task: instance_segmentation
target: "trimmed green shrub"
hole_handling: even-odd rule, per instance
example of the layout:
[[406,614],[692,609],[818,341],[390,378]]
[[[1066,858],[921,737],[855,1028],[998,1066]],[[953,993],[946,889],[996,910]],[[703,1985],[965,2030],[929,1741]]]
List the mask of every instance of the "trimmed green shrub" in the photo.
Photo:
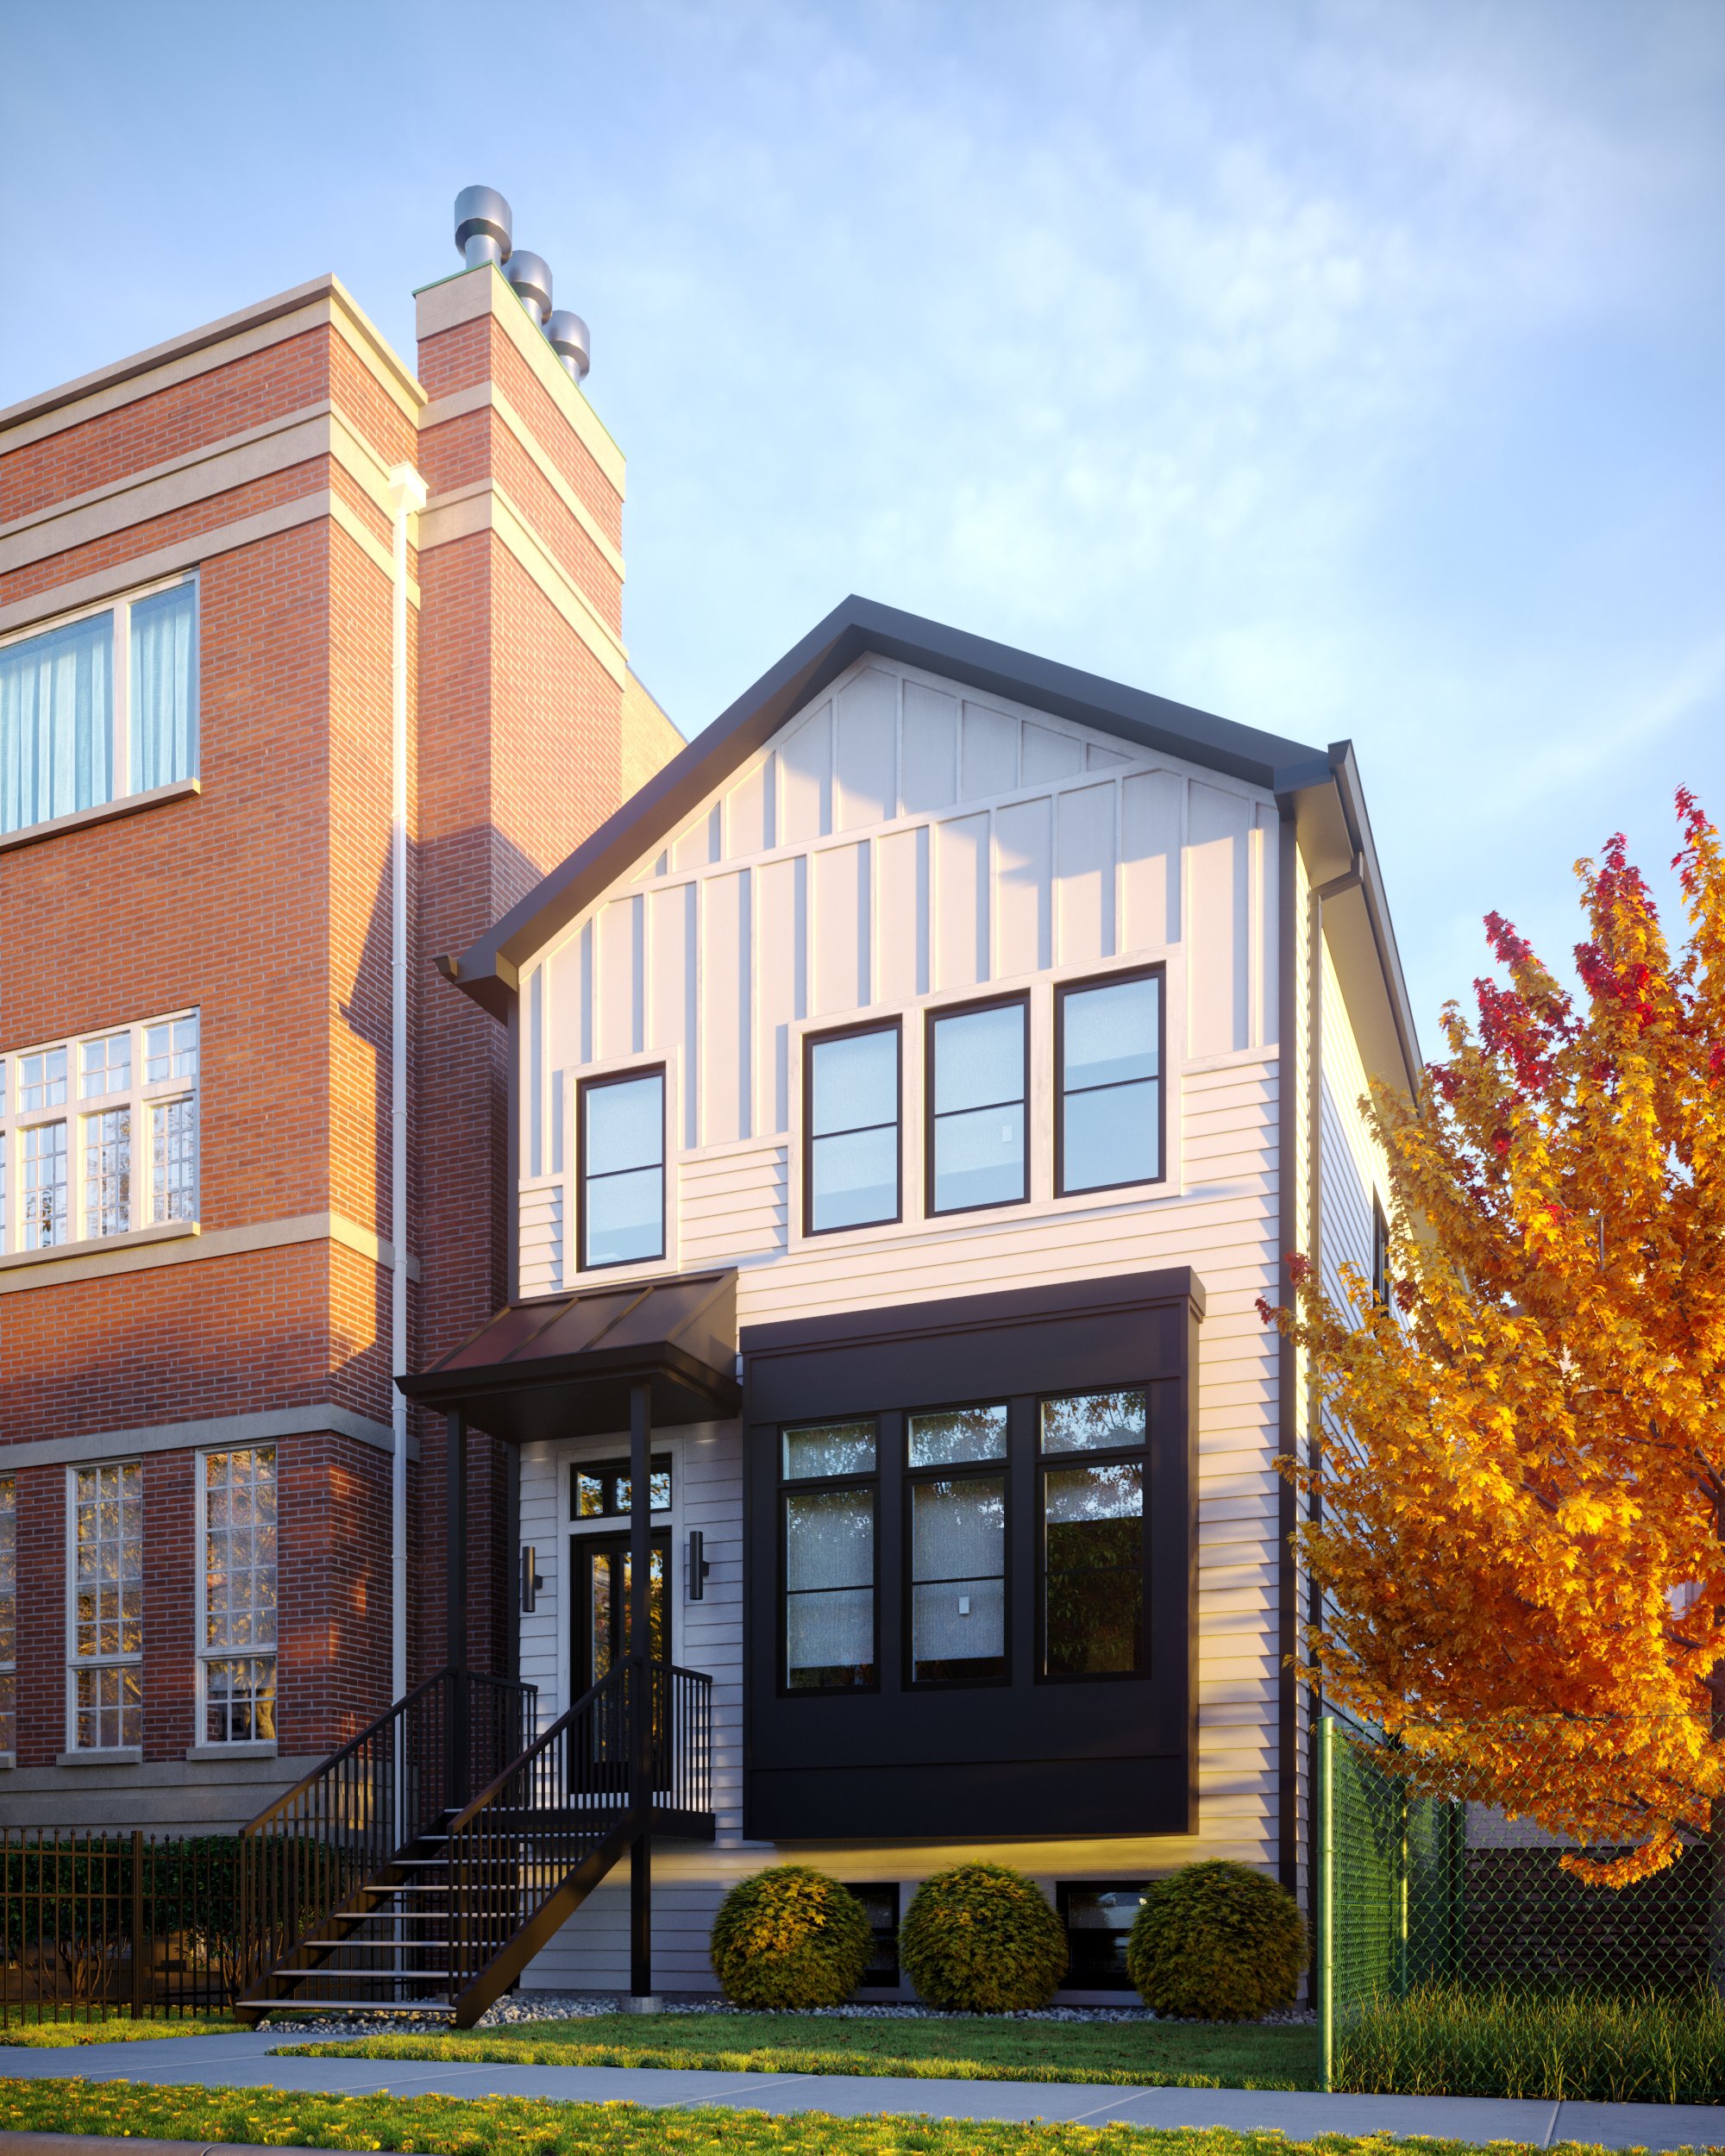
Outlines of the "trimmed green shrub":
[[711,1963],[726,1996],[738,2006],[760,2009],[802,2009],[841,2004],[859,1984],[872,1952],[872,1933],[863,1906],[844,1886],[813,1867],[791,1865],[770,1868],[732,1887],[720,1906],[709,1941]]
[[982,1863],[961,1865],[931,1877],[919,1886],[900,1925],[900,1963],[925,2003],[944,2010],[968,2013],[1000,2013],[1046,2006],[1068,1970],[1069,1954],[1064,1930],[1055,1910],[1030,1877],[1005,1865]]
[[1143,2000],[1159,2015],[1213,2021],[1255,2019],[1292,2002],[1308,1957],[1304,1920],[1295,1899],[1280,1883],[1242,1863],[1213,1860],[1190,1865],[1147,1890],[1127,1943],[1127,1970]]

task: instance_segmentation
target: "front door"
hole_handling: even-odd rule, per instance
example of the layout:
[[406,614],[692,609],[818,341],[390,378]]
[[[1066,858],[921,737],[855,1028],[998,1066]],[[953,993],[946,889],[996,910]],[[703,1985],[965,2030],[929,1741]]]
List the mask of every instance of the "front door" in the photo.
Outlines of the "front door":
[[[574,1573],[573,1671],[572,1692],[577,1698],[604,1678],[629,1653],[631,1570],[628,1534],[583,1535],[572,1538]],[[652,1536],[649,1575],[649,1658],[658,1663],[669,1660],[665,1630],[665,1579],[668,1567],[669,1536],[661,1531]]]

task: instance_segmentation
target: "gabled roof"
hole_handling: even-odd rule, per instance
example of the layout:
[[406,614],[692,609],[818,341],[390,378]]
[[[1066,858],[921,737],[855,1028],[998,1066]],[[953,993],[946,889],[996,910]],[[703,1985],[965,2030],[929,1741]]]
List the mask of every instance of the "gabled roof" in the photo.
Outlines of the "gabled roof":
[[[723,780],[853,663],[869,652],[915,666],[982,692],[1045,711],[1145,749],[1226,774],[1288,799],[1320,788],[1342,792],[1352,848],[1365,855],[1368,881],[1377,886],[1377,866],[1348,743],[1323,749],[1271,734],[852,594],[842,603],[482,937],[458,956],[436,961],[447,977],[482,1006],[506,1020],[514,1002],[519,967],[679,827]],[[1370,893],[1385,931],[1382,954],[1390,1000],[1407,1013],[1406,995],[1378,887]],[[1403,1044],[1418,1058],[1408,1014]]]

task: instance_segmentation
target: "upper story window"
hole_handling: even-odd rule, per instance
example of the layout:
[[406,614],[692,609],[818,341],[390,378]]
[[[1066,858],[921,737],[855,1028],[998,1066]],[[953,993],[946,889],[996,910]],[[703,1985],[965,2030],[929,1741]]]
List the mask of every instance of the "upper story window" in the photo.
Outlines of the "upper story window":
[[580,1138],[579,1229],[581,1267],[588,1269],[661,1258],[665,1255],[665,1081],[662,1069],[583,1081],[580,1095]]
[[277,1493],[275,1449],[264,1446],[204,1455],[201,1490],[203,1560],[200,1601],[201,1741],[211,1744],[273,1740],[276,1735]]
[[1025,1201],[1028,1195],[1026,1108],[1029,1079],[1027,999],[1018,998],[929,1014],[927,1040],[929,1115],[927,1207],[932,1214]]
[[1372,1290],[1375,1301],[1381,1307],[1389,1308],[1393,1284],[1390,1270],[1389,1229],[1381,1200],[1373,1194]]
[[908,1417],[906,1439],[911,1528],[910,1674],[912,1683],[993,1681],[1007,1675],[1007,1474],[1008,1409],[1004,1403],[913,1414]]
[[1164,1175],[1162,1124],[1162,975],[1157,970],[1064,986],[1057,990],[1056,1052],[1058,1081],[1056,1142],[1056,1189],[1062,1195],[1157,1181]]
[[1124,1676],[1141,1668],[1144,1628],[1146,1396],[1141,1390],[1118,1390],[1045,1399],[1038,1406],[1038,1447],[1042,1504],[1042,1660],[1044,1675],[1051,1677]]
[[195,1012],[99,1032],[0,1058],[0,1252],[42,1250],[198,1217],[198,1019]]
[[197,585],[190,578],[36,632],[0,642],[0,836],[190,778],[196,773],[198,746]]
[[872,1689],[876,1680],[875,1576],[877,1429],[873,1420],[788,1428],[781,1435],[782,1516],[785,1591],[783,1682],[787,1691]]
[[900,1213],[900,1029],[896,1020],[805,1039],[806,1232],[811,1234],[897,1220]]
[[132,1462],[73,1470],[71,1474],[72,1562],[69,1567],[72,1747],[79,1751],[137,1747],[141,1741],[143,1522],[141,1466]]
[[0,1476],[0,1757],[16,1753],[16,1672],[17,1594],[16,1569],[16,1479],[12,1474]]

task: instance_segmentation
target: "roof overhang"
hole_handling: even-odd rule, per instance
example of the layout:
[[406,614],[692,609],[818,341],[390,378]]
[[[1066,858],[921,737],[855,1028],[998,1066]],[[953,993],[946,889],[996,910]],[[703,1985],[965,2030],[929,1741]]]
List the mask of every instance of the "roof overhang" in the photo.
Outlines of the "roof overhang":
[[618,1282],[508,1304],[427,1371],[396,1380],[402,1393],[417,1405],[461,1415],[494,1437],[510,1444],[611,1434],[629,1428],[631,1390],[645,1382],[655,1428],[728,1419],[738,1413],[743,1392],[735,1375],[737,1348],[736,1272],[729,1270]]

